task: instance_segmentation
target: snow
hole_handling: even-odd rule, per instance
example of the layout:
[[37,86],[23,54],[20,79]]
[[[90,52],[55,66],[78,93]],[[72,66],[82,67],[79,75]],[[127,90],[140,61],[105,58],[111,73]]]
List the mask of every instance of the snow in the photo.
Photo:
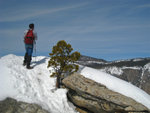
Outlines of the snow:
[[70,103],[68,101],[66,95],[67,90],[65,89],[59,89],[55,90],[55,78],[53,78],[49,77],[51,68],[49,69],[48,70],[47,65],[49,58],[43,56],[39,56],[35,58],[33,58],[32,63],[33,61],[32,65],[35,68],[31,70],[27,70],[24,66],[22,66],[23,61],[23,57],[22,56],[8,55],[3,57],[0,60],[0,73],[1,71],[0,78],[0,90],[1,88],[0,95],[0,100],[4,100],[7,97],[11,97],[17,99],[18,101],[22,101],[30,103],[36,103],[40,105],[52,113],[68,113],[66,112],[73,113],[78,113],[74,110],[74,106]]
[[98,64],[104,64],[104,62],[94,61],[86,61],[88,65],[89,64],[93,63]]
[[150,73],[150,63],[149,63],[145,65],[144,68],[144,69],[149,71]]
[[123,73],[122,68],[119,68],[114,66],[112,67],[107,67],[103,69],[99,69],[101,70],[99,71],[108,72],[113,75],[122,75]]
[[[67,91],[66,89],[59,89],[55,90],[55,80],[57,79],[50,77],[50,73],[53,71],[52,68],[47,68],[47,65],[49,58],[44,56],[39,56],[35,58],[32,58],[32,66],[34,66],[34,69],[30,70],[26,69],[23,65],[22,67],[23,60],[23,56],[18,56],[10,54],[10,55],[5,56],[0,58],[0,90],[1,88],[0,95],[0,100],[4,100],[7,97],[11,97],[20,101],[22,101],[30,103],[35,103],[40,105],[47,110],[52,113],[77,113],[77,112],[72,104],[68,102],[66,95]],[[140,89],[124,81],[105,73],[98,70],[86,67],[84,69],[81,65],[82,69],[80,71],[80,73],[86,77],[96,81],[107,86],[110,89],[132,98],[146,106],[150,109],[150,95],[149,95]]]
[[[121,67],[112,66],[110,67],[106,67],[102,69],[98,69],[103,72],[110,73],[111,75],[115,75],[119,76],[123,74],[123,70],[126,69],[140,70],[141,70],[141,67],[133,66],[135,67],[128,67],[124,66],[120,68]],[[148,69],[149,69],[150,72],[150,65],[146,64],[148,65],[144,65],[146,66],[143,68]]]
[[142,58],[138,58],[133,60],[135,62],[144,60]]
[[124,95],[128,97],[130,97],[138,102],[143,104],[144,105],[148,108],[150,109],[150,95],[149,95],[145,92],[137,87],[127,82],[113,76],[109,74],[102,72],[98,70],[87,67],[85,67],[81,72],[81,74],[85,76],[85,77],[95,81],[104,85],[109,89],[113,91],[117,92]]
[[121,68],[124,69],[128,69],[139,70],[142,68],[140,67],[135,66],[133,67],[128,67],[125,66]]

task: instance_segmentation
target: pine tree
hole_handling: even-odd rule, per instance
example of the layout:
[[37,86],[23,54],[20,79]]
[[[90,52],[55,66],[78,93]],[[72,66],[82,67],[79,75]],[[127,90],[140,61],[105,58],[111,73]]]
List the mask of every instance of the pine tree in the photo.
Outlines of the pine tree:
[[53,67],[54,71],[51,76],[52,77],[57,77],[56,86],[58,88],[60,88],[60,83],[62,78],[64,78],[64,76],[67,76],[73,73],[73,72],[77,72],[79,68],[79,66],[75,64],[75,60],[76,62],[80,57],[80,53],[76,51],[77,52],[73,52],[72,53],[73,49],[70,44],[68,44],[63,40],[59,41],[54,47],[53,45],[52,53],[49,53],[49,54],[51,57],[48,63],[48,66],[46,67]]

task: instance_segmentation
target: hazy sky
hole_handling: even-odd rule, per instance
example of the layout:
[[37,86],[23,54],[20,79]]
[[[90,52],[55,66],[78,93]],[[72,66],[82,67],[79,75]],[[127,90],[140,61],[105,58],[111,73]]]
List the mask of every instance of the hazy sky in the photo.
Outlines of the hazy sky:
[[112,60],[133,58],[142,57],[150,57],[150,0],[0,0],[0,56],[3,56],[7,54],[14,54],[23,56],[25,51],[24,49],[23,36],[24,30],[28,29],[28,25],[31,23],[35,23],[35,29],[38,35],[37,48],[36,55],[42,55],[47,56],[51,51],[53,46],[60,40],[65,40],[66,42],[71,44],[75,51],[79,51],[81,54],[86,55],[93,57],[100,58],[107,60]]

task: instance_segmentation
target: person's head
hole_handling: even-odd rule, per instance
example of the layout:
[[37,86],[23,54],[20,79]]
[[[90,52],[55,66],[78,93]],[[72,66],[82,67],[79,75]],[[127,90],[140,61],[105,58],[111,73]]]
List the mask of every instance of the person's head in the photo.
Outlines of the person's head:
[[30,25],[29,23],[29,28],[32,29],[34,29],[34,24],[32,22]]

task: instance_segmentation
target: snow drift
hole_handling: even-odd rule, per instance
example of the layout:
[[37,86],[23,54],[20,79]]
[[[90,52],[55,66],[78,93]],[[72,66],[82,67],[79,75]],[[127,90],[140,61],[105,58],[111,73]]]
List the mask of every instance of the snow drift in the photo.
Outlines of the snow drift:
[[76,112],[73,107],[70,103],[68,103],[66,95],[67,90],[63,89],[59,89],[55,90],[55,80],[56,79],[48,77],[50,76],[50,71],[48,71],[53,69],[47,69],[47,65],[49,58],[42,56],[36,57],[36,62],[34,57],[32,60],[32,64],[30,65],[35,67],[31,70],[27,70],[22,64],[23,62],[23,58],[22,56],[8,55],[1,58],[0,59],[0,90],[1,88],[0,95],[0,100],[2,100],[6,98],[7,97],[11,97],[17,100],[26,102],[31,103],[36,103],[40,105],[47,110],[52,113],[68,113],[66,112],[72,113],[76,113]]

